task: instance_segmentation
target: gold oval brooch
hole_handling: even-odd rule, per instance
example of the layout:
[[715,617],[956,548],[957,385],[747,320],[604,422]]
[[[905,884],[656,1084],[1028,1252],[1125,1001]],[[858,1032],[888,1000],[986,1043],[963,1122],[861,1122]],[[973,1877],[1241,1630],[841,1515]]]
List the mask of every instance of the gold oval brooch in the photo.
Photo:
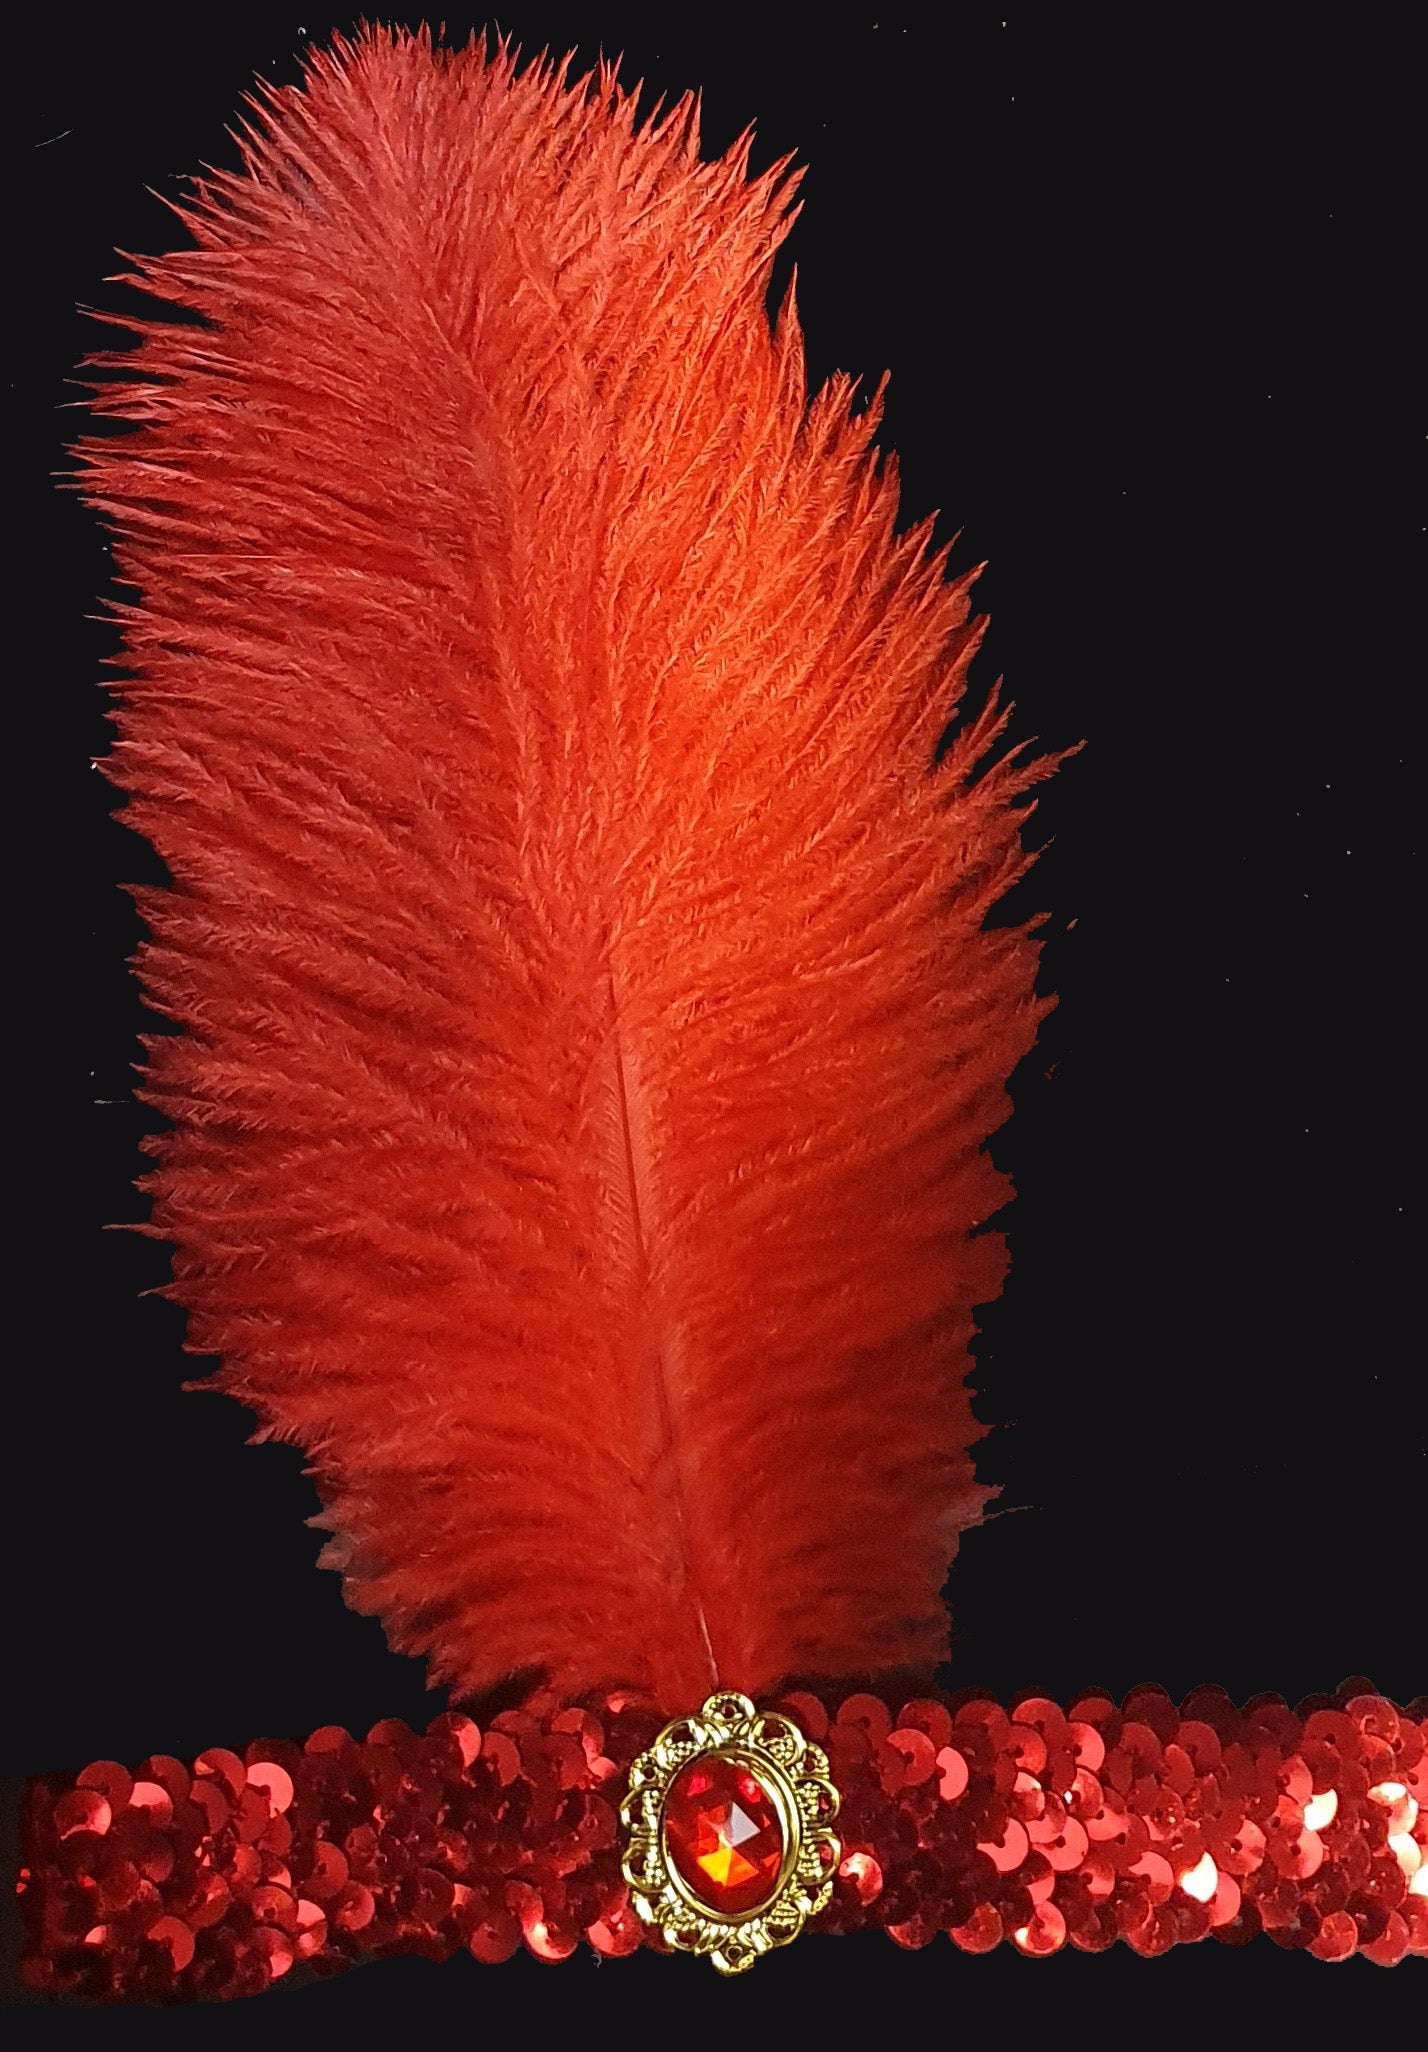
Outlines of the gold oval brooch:
[[747,1697],[721,1691],[708,1699],[698,1714],[673,1720],[632,1764],[620,1816],[627,1836],[623,1868],[637,1915],[674,1949],[708,1955],[724,1974],[745,1970],[758,1956],[793,1939],[828,1902],[841,1853],[832,1827],[840,1804],[826,1757],[783,1712],[759,1712]]

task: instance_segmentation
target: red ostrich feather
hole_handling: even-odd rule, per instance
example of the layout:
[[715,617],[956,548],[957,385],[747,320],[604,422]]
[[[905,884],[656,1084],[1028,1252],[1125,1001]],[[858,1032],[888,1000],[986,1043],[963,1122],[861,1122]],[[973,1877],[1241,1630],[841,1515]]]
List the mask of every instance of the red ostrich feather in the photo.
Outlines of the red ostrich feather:
[[842,376],[809,400],[792,293],[771,329],[764,300],[797,180],[784,163],[751,178],[746,137],[718,162],[700,161],[694,101],[642,118],[608,66],[572,84],[564,67],[376,31],[312,59],[302,89],[263,92],[237,174],[206,176],[181,211],[195,248],[139,261],[131,279],[181,315],[142,321],[96,403],[132,429],[85,443],[86,492],[115,528],[127,647],[110,771],[173,881],[142,894],[144,989],[181,1032],[147,1040],[146,1097],[169,1117],[148,1182],[194,1351],[223,1357],[216,1381],[309,1455],[349,1600],[464,1693],[536,1668],[566,1692],[625,1683],[685,1710],[716,1682],[758,1692],[791,1674],[868,1672],[940,1658],[947,1623],[938,1597],[958,1531],[981,1513],[965,1379],[974,1310],[1001,1287],[1003,1240],[979,1229],[1011,1193],[984,1150],[1040,1016],[1033,939],[984,916],[1024,867],[1018,799],[1040,770],[995,749],[1006,716],[993,706],[937,754],[978,640],[965,578],[949,582],[926,525],[898,535],[896,477]]

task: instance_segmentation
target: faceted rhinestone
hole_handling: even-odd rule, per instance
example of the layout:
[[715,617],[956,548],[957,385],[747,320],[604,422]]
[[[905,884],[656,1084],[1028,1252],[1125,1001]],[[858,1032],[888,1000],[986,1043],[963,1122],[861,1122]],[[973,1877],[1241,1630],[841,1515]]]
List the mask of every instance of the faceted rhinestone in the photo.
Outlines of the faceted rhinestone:
[[748,1765],[711,1753],[692,1761],[679,1772],[672,1785],[664,1809],[664,1837],[670,1859],[692,1894],[718,1914],[735,1917],[758,1908],[773,1895],[783,1866],[786,1842],[783,1824],[772,1795]]

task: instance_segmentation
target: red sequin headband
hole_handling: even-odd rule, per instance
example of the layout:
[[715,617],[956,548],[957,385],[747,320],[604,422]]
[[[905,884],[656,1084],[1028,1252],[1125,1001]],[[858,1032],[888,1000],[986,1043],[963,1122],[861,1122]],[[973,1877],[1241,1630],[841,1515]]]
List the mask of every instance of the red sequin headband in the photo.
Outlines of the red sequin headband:
[[[110,1760],[31,1784],[27,1825],[28,1976],[36,1987],[102,2001],[212,1999],[257,1993],[304,1962],[320,1976],[396,1953],[500,1962],[522,1947],[544,1961],[564,1960],[583,1943],[609,1958],[646,1946],[706,1950],[736,1970],[804,1923],[804,1901],[780,1907],[790,1850],[769,1761],[733,1773],[716,1750],[671,1775],[662,1828],[628,1845],[630,1769],[659,1745],[659,1713],[618,1701],[566,1709],[540,1694],[481,1729],[459,1713],[440,1715],[422,1736],[391,1720],[358,1741],[336,1726],[307,1739],[146,1761],[135,1775]],[[1421,1815],[1428,1804],[1427,1722],[1368,1692],[1293,1710],[1274,1697],[1236,1708],[1221,1690],[1201,1689],[1180,1706],[1152,1688],[1116,1703],[1093,1695],[1062,1708],[1033,1697],[1003,1707],[976,1697],[913,1700],[895,1711],[866,1693],[833,1705],[797,1692],[768,1709],[821,1754],[840,1797],[834,1846],[806,1882],[821,1933],[879,1930],[912,1949],[945,1932],[960,1950],[983,1953],[1007,1941],[1029,1957],[1126,1943],[1144,1958],[1208,1936],[1239,1946],[1260,1934],[1329,1962],[1358,1953],[1383,1966],[1428,1949]]]
[[[323,1475],[353,1595],[463,1675],[476,1640],[489,1677],[534,1658],[571,1678],[638,1675],[642,1691],[542,1693],[478,1729],[384,1727],[36,1784],[29,1816],[33,1978],[101,1997],[240,1993],[299,1961],[331,1970],[363,1952],[706,1950],[735,1968],[816,1916],[821,1929],[886,1928],[903,1944],[947,1930],[966,1950],[1008,1939],[1029,1954],[1126,1936],[1139,1951],[1264,1929],[1324,1956],[1393,1960],[1423,1937],[1418,1810],[1423,1721],[1353,1685],[1302,1709],[1155,1694],[1054,1704],[779,1692],[778,1678],[887,1664],[929,1645],[926,1558],[971,1514],[969,1416],[944,1385],[972,1306],[995,1290],[997,1246],[966,1236],[998,1206],[979,1146],[1035,1020],[1025,934],[985,934],[981,913],[1016,872],[1011,814],[1025,772],[972,777],[993,721],[955,742],[938,782],[924,773],[975,642],[963,592],[892,541],[888,500],[864,462],[872,422],[839,418],[840,394],[803,414],[796,324],[787,314],[771,349],[754,305],[777,233],[777,177],[699,164],[684,112],[639,130],[609,78],[593,93],[502,58],[436,63],[421,41],[372,39],[280,97],[246,179],[215,181],[193,216],[198,257],[172,258],[145,273],[166,297],[202,314],[222,342],[197,344],[157,323],[105,403],[141,434],[92,451],[94,496],[117,523],[141,601],[117,771],[174,871],[177,898],[148,904],[150,990],[189,1030],[153,1067],[155,1095],[178,1116],[156,1183],[159,1215],[181,1249],[179,1293],[230,1366],[229,1385],[329,1456]],[[721,1588],[718,1550],[691,1536],[669,1634],[614,1588],[594,1660],[534,1608],[535,1576],[501,1563],[515,1599],[507,1606],[409,1571],[387,1540],[442,1471],[427,1445],[407,1459],[414,1387],[394,1370],[400,1291],[344,1328],[334,1270],[357,1174],[381,1178],[384,1129],[411,1109],[414,1082],[428,1148],[472,1138],[452,1081],[461,993],[410,918],[429,869],[441,875],[438,911],[475,920],[454,854],[486,861],[481,834],[521,851],[524,894],[483,872],[485,928],[460,935],[488,977],[514,954],[520,973],[461,1057],[475,1066],[539,1039],[553,987],[534,973],[553,936],[603,959],[610,932],[554,917],[578,903],[593,848],[666,948],[618,950],[628,980],[609,978],[617,1060],[572,1073],[577,1116],[560,1143],[621,1135],[626,1183],[596,1188],[611,1246],[643,1250],[646,1274],[621,1280],[731,1376],[729,1342],[686,1223],[721,1177],[796,1177],[802,1133],[833,1133],[789,1210],[822,1223],[837,1253],[751,1202],[716,1216],[747,1263],[760,1235],[807,1288],[857,1287],[838,1324],[789,1345],[797,1298],[746,1359],[767,1373],[767,1349],[840,1377],[812,1387],[830,1448],[857,1428],[896,1560],[872,1557],[858,1585],[848,1527],[800,1502],[795,1533],[826,1541],[812,1584]],[[566,630],[537,651],[559,583],[587,570],[593,528],[627,732]],[[422,1279],[422,1318],[443,1267],[491,1266],[492,1245],[448,1230],[447,1190],[404,1217],[386,1275]],[[838,1132],[837,1033],[882,1029],[873,1041],[896,1148]],[[554,1147],[498,1104],[543,1173],[506,1217],[500,1259],[524,1282],[550,1243]],[[463,217],[413,235],[406,170],[449,163],[456,144],[487,153]],[[928,1231],[961,1237],[962,1273],[937,1277],[946,1332],[890,1331],[896,1308],[878,1298],[880,1274],[915,1297]],[[369,1151],[328,1184],[312,1158],[315,1095],[336,1063]],[[971,1088],[946,1100],[951,1140],[908,1115],[901,1085],[958,1046]],[[663,1133],[672,1077],[710,1083],[698,1112],[699,1171],[686,1180]],[[418,374],[400,316],[457,339],[486,382]],[[572,701],[621,805],[575,805],[589,767],[566,739]],[[478,809],[450,832],[457,801],[442,747],[463,721]],[[831,968],[826,992],[771,937],[804,922]],[[861,811],[847,781],[862,762],[918,771]],[[413,661],[429,677],[435,640],[457,680],[437,677],[428,706],[389,689]],[[510,1340],[489,1299],[452,1286],[452,1309],[477,1314],[488,1356]],[[384,342],[341,314],[344,276],[394,323]],[[751,876],[777,895],[699,957]],[[698,1616],[712,1681],[733,1674],[763,1703],[715,1696],[701,1713]],[[464,1526],[456,1567],[488,1554],[520,1526],[519,1485],[485,1554]],[[736,1122],[770,1075],[785,1119]],[[579,327],[606,267],[618,318]],[[350,1080],[370,1057],[401,1058],[401,1088],[370,1062],[365,1102]],[[698,275],[667,286],[671,250],[701,249]],[[919,1467],[896,1435],[897,1412],[932,1441]],[[363,921],[360,976],[332,875]],[[504,458],[501,492],[457,451]],[[405,364],[427,440],[399,415]],[[332,1400],[333,1353],[364,1387]],[[285,1294],[264,1293],[274,1250],[286,1247]],[[370,441],[351,458],[355,383]],[[798,983],[799,1012],[772,1005],[781,977]],[[672,1061],[670,1005],[695,1054]],[[946,1432],[926,1433],[928,1394],[940,1391]],[[506,1387],[503,1430],[531,1432]],[[770,1058],[801,1036],[796,1077]],[[374,225],[389,295],[373,297]],[[525,548],[528,592],[500,553]],[[412,291],[412,264],[431,266],[430,292]]]

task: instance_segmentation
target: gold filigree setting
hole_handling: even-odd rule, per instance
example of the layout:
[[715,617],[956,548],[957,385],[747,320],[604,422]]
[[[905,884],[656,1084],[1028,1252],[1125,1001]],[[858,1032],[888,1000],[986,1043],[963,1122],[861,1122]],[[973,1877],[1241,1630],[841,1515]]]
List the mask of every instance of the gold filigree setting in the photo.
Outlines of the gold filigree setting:
[[[842,1849],[831,1827],[840,1806],[825,1754],[784,1713],[758,1711],[746,1696],[723,1690],[709,1697],[698,1714],[673,1720],[632,1764],[620,1816],[627,1838],[622,1868],[637,1915],[673,1949],[711,1956],[716,1969],[726,1974],[744,1971],[761,1955],[792,1940],[829,1900]],[[688,1880],[671,1850],[667,1811],[671,1790],[685,1769],[705,1757],[751,1772],[776,1813],[784,1847],[778,1872],[763,1900],[737,1913],[723,1912]]]

